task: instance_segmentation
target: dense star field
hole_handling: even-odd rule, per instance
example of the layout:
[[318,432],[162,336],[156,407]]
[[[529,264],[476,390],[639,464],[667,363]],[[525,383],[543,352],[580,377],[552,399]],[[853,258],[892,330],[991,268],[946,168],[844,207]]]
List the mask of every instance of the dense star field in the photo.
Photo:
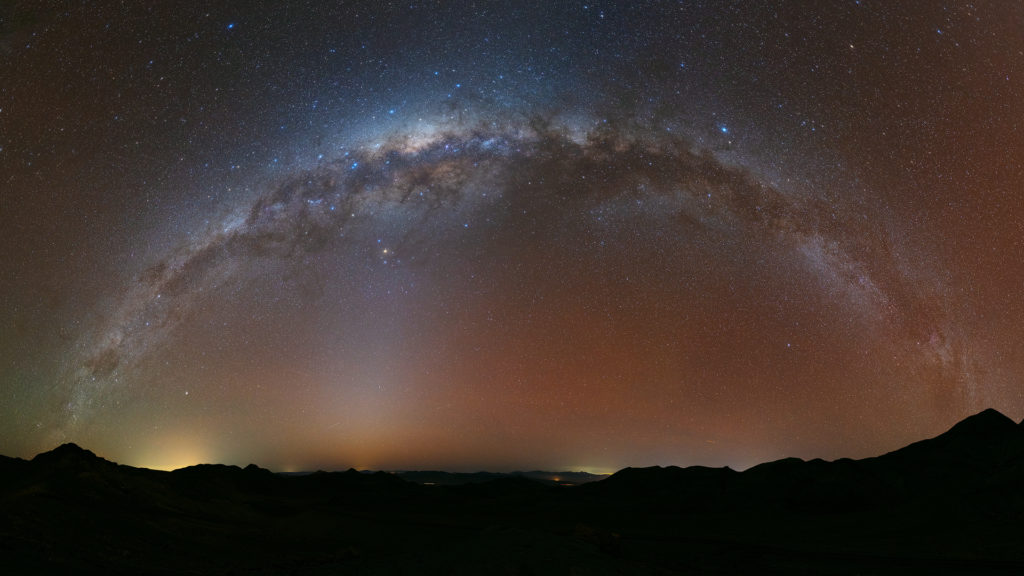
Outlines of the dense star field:
[[69,440],[126,465],[171,468],[203,462],[256,463],[272,469],[570,469],[607,472],[627,466],[700,464],[741,468],[780,457],[868,457],[941,432],[963,417],[991,406],[1020,421],[1024,405],[1024,5],[1010,2],[837,1],[795,2],[20,2],[0,5],[0,451],[25,458]]

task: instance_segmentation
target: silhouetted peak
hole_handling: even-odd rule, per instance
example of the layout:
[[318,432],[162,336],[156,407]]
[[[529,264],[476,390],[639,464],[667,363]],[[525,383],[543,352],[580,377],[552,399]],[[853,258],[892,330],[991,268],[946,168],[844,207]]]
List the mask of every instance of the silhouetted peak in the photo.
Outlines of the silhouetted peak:
[[243,470],[245,472],[249,474],[257,474],[266,475],[273,473],[269,470],[261,467],[253,463],[249,463]]
[[611,475],[607,480],[617,481],[621,481],[625,479],[629,480],[654,477],[662,475],[665,471],[670,470],[675,467],[662,468],[661,466],[653,466],[649,467],[627,467],[620,470]]
[[619,476],[640,477],[657,475],[669,473],[681,469],[677,466],[656,466],[640,467],[628,467],[621,470],[612,475],[612,477]]
[[235,465],[202,463],[179,468],[174,470],[173,473],[180,474],[208,474],[212,475],[219,474],[229,474],[238,472],[242,469]]
[[917,442],[883,456],[884,461],[894,458],[911,458],[905,464],[917,466],[924,465],[919,459],[924,458],[931,465],[941,461],[948,463],[953,462],[968,463],[972,466],[993,466],[1017,458],[1024,448],[1024,434],[1021,427],[1012,420],[994,409],[987,409],[964,419],[942,434],[930,439]]
[[666,486],[686,483],[692,486],[709,482],[717,482],[737,473],[729,468],[712,468],[704,466],[691,466],[683,469],[677,466],[652,466],[641,468],[626,468],[619,471],[600,482],[609,486],[613,485],[637,487]]
[[66,454],[95,455],[94,453],[86,449],[80,447],[74,443],[65,443],[50,451],[51,454]]
[[947,432],[943,436],[949,435],[985,436],[1004,434],[1016,434],[1019,429],[1017,424],[1013,420],[994,409],[989,408],[966,418],[955,425]]
[[106,461],[97,456],[91,451],[84,449],[73,443],[65,443],[50,451],[38,454],[32,460],[33,462],[50,463],[77,463],[99,461]]
[[806,463],[804,460],[794,457],[789,457],[756,465],[743,472],[748,476],[764,473],[775,473],[781,470],[786,470],[803,467]]

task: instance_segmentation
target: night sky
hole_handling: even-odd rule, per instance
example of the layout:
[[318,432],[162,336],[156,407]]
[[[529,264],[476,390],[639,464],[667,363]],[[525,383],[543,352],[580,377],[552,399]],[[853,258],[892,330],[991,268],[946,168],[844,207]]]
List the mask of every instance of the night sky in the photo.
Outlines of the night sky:
[[943,431],[961,418],[991,406],[1020,421],[1024,409],[1024,5],[1016,2],[825,1],[821,2],[101,2],[0,2],[0,454],[28,457],[70,440],[126,465],[171,468],[202,462],[255,463],[273,469],[572,469],[606,472],[627,466],[699,464],[740,468],[780,457],[867,457]]

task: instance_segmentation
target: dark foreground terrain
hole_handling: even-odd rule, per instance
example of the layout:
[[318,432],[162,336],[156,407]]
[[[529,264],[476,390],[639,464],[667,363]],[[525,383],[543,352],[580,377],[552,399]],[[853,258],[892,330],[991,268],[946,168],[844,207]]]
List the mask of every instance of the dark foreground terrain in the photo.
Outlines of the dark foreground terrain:
[[1024,574],[1024,428],[991,409],[967,419],[942,435],[876,458],[830,462],[789,459],[760,465],[744,472],[699,467],[626,469],[604,480],[570,488],[513,476],[447,487],[420,485],[390,474],[349,472],[284,477],[256,467],[201,465],[168,473],[120,466],[69,443],[29,461],[0,457],[0,573],[7,574],[566,574]]

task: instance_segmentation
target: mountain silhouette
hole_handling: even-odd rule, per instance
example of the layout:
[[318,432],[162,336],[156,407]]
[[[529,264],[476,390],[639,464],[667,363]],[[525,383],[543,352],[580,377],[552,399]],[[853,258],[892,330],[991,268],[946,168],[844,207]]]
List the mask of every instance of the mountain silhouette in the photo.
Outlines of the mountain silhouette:
[[117,465],[111,462],[99,457],[91,451],[82,448],[73,443],[66,443],[48,452],[39,454],[31,460],[38,470],[56,471],[61,470],[93,470]]
[[920,465],[932,462],[945,466],[953,464],[995,467],[1006,465],[1009,461],[1020,457],[1024,444],[1024,427],[994,409],[987,409],[960,422],[946,432],[934,438],[920,441],[885,455],[880,458],[894,461],[899,460]]
[[960,422],[943,434],[870,459],[825,461],[788,458],[737,471],[728,468],[688,467],[626,468],[602,480],[566,487],[548,473],[491,474],[323,472],[299,475],[276,474],[257,466],[199,465],[168,472],[122,466],[68,443],[28,460],[0,457],[0,568],[6,574],[38,573],[209,574],[235,573],[288,574],[366,573],[647,574],[1024,574],[1024,425],[987,409]]

